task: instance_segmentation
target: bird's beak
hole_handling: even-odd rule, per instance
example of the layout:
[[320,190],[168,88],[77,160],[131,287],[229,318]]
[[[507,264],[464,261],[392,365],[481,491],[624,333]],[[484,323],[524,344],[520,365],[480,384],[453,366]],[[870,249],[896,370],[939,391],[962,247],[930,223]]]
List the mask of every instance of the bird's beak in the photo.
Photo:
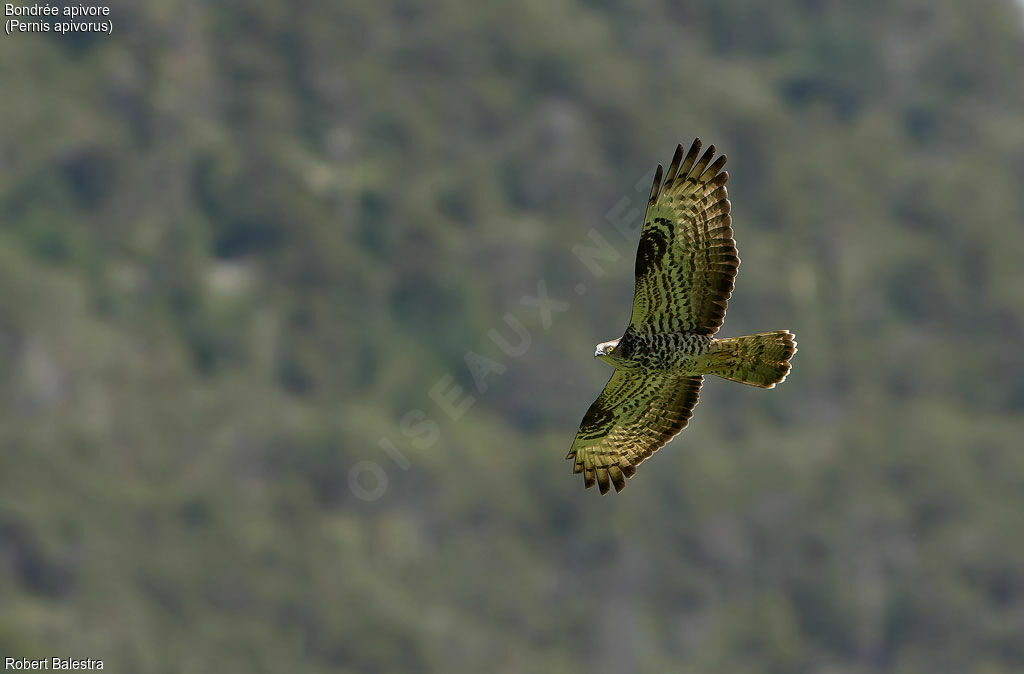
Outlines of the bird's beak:
[[602,355],[600,349],[599,349],[595,351],[594,357],[596,358]]

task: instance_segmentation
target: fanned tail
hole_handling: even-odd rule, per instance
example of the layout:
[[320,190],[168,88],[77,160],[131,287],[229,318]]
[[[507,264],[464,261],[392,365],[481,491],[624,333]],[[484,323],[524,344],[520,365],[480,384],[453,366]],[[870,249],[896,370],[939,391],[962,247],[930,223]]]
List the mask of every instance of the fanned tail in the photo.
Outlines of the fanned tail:
[[798,348],[793,335],[787,329],[767,333],[716,340],[708,356],[708,365],[706,372],[729,380],[764,388],[772,388],[785,379],[791,368],[790,360]]

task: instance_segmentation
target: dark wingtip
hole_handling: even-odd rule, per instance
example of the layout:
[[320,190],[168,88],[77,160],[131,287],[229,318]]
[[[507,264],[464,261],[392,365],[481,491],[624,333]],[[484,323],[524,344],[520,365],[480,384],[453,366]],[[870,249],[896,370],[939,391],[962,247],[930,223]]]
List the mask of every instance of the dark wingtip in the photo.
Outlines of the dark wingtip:
[[698,181],[701,182],[705,182],[710,180],[721,172],[727,161],[727,156],[722,154],[699,176]]
[[677,147],[674,153],[668,169],[665,175],[665,185],[669,186],[673,183],[683,156],[683,146],[677,143]]
[[691,174],[694,180],[698,181],[706,179],[705,170],[711,162],[714,157],[717,148],[712,144],[707,147],[707,148],[692,167]]
[[684,158],[678,170],[677,176],[679,180],[683,180],[687,177],[699,154],[702,146],[702,142],[699,138],[695,138]]
[[659,163],[657,167],[649,199],[649,203],[654,203],[659,193],[663,174],[663,166]]
[[617,466],[613,466],[609,468],[609,474],[616,492],[616,493],[621,492],[625,485],[625,481],[626,479],[621,469]]

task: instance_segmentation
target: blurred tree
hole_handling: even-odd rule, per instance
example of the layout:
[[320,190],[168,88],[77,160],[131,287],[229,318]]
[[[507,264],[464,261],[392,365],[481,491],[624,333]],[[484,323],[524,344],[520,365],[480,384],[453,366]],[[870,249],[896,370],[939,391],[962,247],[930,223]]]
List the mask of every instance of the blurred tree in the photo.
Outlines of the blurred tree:
[[[605,671],[907,673],[1024,671],[1024,539],[1019,534],[1024,497],[1024,236],[1023,16],[1013,2],[683,2],[571,0],[492,6],[461,2],[115,3],[113,36],[9,35],[0,43],[0,445],[0,653],[20,657],[101,657],[110,669],[145,672]],[[582,492],[562,460],[580,417],[607,375],[588,350],[627,321],[639,207],[654,164],[696,134],[727,152],[741,266],[727,334],[745,334],[776,320],[801,340],[792,376],[772,395],[709,383],[696,422],[652,461],[662,467],[616,498],[596,499]],[[595,228],[618,254],[597,278],[570,253]],[[540,281],[571,306],[546,328],[537,310],[520,303]],[[454,422],[430,394],[445,374],[475,402]],[[488,334],[507,331],[509,313],[530,333],[525,355],[506,355]],[[470,349],[505,366],[481,393],[463,358]],[[364,485],[350,484],[358,461],[373,461]]]

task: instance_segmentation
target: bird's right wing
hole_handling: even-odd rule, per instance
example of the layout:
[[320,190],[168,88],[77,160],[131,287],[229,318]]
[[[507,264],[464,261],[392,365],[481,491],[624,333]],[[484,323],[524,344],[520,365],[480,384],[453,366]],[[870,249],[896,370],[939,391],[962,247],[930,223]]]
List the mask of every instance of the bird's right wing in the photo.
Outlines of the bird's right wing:
[[634,474],[638,465],[675,436],[686,426],[697,403],[703,376],[677,376],[633,370],[616,369],[600,395],[586,413],[566,459],[574,461],[573,473],[583,473],[586,488],[596,483],[603,495],[613,484],[617,492],[624,488],[626,479]]
[[657,167],[636,257],[634,302],[630,326],[641,332],[685,332],[712,336],[722,324],[739,262],[731,226],[730,205],[726,188],[728,173],[722,170],[726,161],[724,154],[713,162],[715,147],[711,146],[700,157],[701,141],[695,139],[684,159],[681,144],[677,149],[662,183],[662,166]]

